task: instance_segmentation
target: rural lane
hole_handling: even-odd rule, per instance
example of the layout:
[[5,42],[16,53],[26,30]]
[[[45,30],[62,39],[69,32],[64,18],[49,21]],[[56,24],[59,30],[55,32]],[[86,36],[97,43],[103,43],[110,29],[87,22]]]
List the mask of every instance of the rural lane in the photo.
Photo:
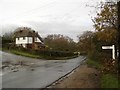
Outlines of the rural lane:
[[20,56],[8,53],[2,52],[0,51],[2,54],[2,62],[10,60],[11,61],[17,62],[15,61],[19,60],[23,60],[28,62],[33,63],[37,66],[35,68],[34,66],[34,71],[27,69],[29,70],[25,70],[16,72],[12,72],[6,73],[2,75],[2,88],[43,88],[52,83],[61,77],[65,75],[71,71],[73,69],[79,65],[80,65],[81,61],[82,61],[86,58],[84,56],[80,56],[76,58],[67,60],[48,60],[36,59]]

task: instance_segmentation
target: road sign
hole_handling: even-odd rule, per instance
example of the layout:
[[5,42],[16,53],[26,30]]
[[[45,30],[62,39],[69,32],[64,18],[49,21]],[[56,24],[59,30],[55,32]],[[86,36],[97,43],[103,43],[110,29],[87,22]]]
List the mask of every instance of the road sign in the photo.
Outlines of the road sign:
[[112,58],[115,59],[115,46],[113,45],[111,46],[102,46],[102,49],[112,49]]
[[114,47],[110,46],[102,46],[102,49],[112,49]]

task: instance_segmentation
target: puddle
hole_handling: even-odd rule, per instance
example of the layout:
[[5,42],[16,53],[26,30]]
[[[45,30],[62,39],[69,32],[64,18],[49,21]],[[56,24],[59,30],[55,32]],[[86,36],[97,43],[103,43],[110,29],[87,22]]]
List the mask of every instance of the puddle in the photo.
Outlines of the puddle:
[[[10,72],[17,72],[27,70],[34,71],[36,67],[37,67],[39,66],[34,63],[30,63],[20,62],[15,63],[7,62],[3,62],[2,66],[0,68],[1,69],[3,73]],[[3,75],[1,74],[0,74],[1,76]]]

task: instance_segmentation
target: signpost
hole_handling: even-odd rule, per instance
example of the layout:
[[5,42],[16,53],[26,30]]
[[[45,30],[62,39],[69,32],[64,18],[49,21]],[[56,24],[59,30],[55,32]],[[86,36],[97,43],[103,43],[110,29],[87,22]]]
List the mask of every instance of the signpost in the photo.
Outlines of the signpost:
[[112,58],[115,59],[115,46],[113,45],[111,46],[102,46],[102,49],[112,49]]

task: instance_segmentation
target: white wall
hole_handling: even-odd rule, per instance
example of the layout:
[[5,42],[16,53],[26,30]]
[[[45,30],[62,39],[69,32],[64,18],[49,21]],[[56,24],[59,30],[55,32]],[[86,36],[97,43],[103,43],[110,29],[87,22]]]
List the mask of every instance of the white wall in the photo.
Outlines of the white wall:
[[31,37],[27,37],[28,43],[31,44],[33,43],[33,38]]
[[38,39],[35,39],[35,42],[41,42],[41,41],[37,36],[36,38]]
[[16,39],[16,44],[29,44],[27,43],[32,44],[33,40],[32,37],[25,37],[25,39],[22,38],[24,37],[19,37],[19,41],[17,37]]

